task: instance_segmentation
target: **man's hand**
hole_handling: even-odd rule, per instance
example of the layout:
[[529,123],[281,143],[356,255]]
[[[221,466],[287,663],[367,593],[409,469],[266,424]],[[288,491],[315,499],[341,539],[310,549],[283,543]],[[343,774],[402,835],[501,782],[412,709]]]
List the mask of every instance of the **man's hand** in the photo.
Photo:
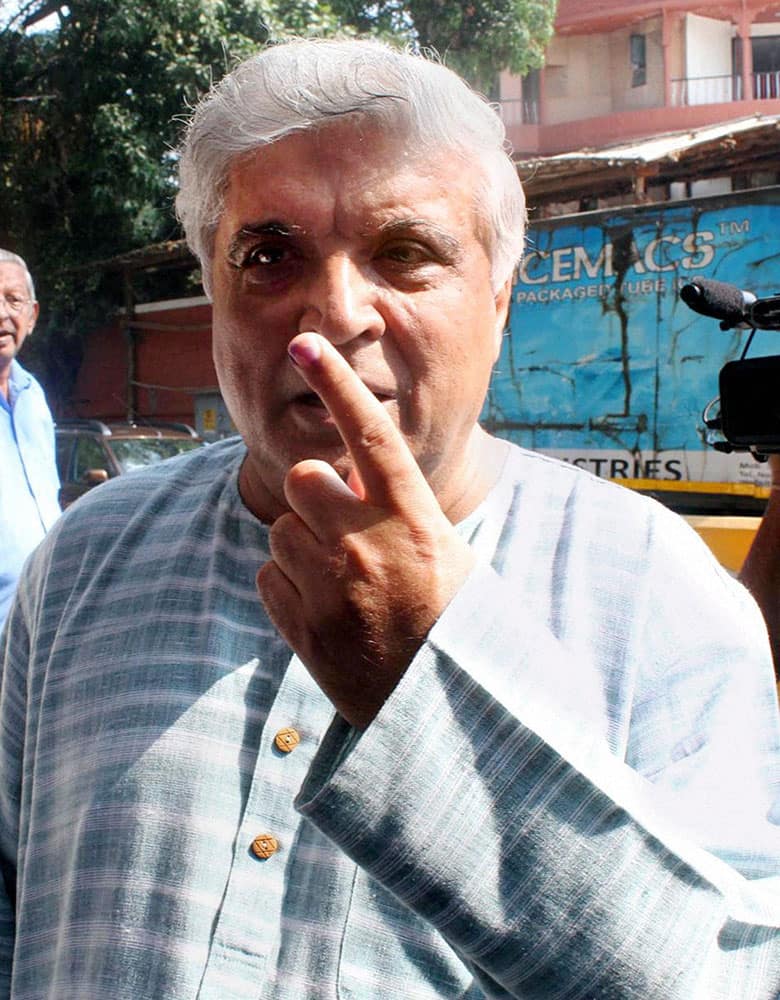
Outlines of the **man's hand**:
[[774,491],[780,490],[780,454],[775,453],[769,456],[769,466],[770,464],[772,482],[771,484]]
[[284,492],[291,511],[278,518],[269,532],[272,560],[257,573],[258,590],[271,619],[345,719],[361,730],[368,726],[398,682],[429,631],[464,580],[475,561],[472,552],[450,524],[391,417],[336,350],[324,338],[306,332],[291,342],[290,353],[306,380],[328,408],[355,466],[346,485],[329,464],[316,460],[304,460],[288,470]]

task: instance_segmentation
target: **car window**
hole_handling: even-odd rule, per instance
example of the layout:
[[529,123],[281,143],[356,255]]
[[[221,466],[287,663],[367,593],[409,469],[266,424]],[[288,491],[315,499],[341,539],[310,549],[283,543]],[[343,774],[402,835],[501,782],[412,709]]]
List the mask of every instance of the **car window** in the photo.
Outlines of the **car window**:
[[122,472],[127,472],[146,466],[151,465],[186,451],[201,447],[201,442],[194,439],[138,439],[112,440],[111,447],[115,458]]
[[56,462],[60,481],[64,482],[69,479],[69,469],[71,456],[75,439],[71,436],[58,433],[56,437]]
[[78,440],[74,470],[74,479],[78,481],[83,477],[88,470],[97,469],[104,469],[111,474],[108,458],[100,441],[90,437],[83,437]]

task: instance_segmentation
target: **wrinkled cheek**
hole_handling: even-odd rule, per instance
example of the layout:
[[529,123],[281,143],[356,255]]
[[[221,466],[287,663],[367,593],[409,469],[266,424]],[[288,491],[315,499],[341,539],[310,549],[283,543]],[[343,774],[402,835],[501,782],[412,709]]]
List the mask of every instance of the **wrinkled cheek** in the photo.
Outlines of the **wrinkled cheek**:
[[425,422],[424,415],[425,409],[423,404],[424,394],[419,383],[415,388],[399,396],[396,412],[394,418],[402,433],[410,444],[413,438],[419,436]]
[[223,333],[215,336],[213,347],[213,358],[220,390],[232,419],[240,431],[244,431],[244,414],[251,414],[254,408],[253,397],[260,391],[257,387],[260,373],[257,368],[257,356],[246,350],[238,338],[227,336]]
[[241,395],[241,366],[233,351],[223,343],[215,341],[213,349],[213,358],[218,381],[222,395],[232,413],[233,405],[233,400]]

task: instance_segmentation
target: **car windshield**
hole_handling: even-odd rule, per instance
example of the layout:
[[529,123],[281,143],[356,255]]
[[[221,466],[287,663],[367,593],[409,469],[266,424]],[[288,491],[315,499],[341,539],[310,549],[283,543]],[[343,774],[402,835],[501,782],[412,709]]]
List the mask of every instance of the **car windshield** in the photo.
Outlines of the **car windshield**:
[[121,439],[111,440],[111,448],[118,464],[123,473],[154,464],[179,454],[202,446],[202,442],[192,439],[153,438]]

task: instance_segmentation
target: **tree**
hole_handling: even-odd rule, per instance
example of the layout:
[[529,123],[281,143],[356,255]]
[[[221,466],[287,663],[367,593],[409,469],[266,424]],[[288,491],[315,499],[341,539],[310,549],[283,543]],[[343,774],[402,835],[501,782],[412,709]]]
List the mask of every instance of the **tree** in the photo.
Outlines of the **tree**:
[[415,0],[403,3],[387,0],[376,3],[357,0],[333,0],[331,5],[336,16],[360,30],[406,38],[419,48],[433,48],[444,61],[486,91],[490,91],[496,74],[503,69],[522,75],[542,65],[545,49],[552,36],[556,9],[556,0]]

